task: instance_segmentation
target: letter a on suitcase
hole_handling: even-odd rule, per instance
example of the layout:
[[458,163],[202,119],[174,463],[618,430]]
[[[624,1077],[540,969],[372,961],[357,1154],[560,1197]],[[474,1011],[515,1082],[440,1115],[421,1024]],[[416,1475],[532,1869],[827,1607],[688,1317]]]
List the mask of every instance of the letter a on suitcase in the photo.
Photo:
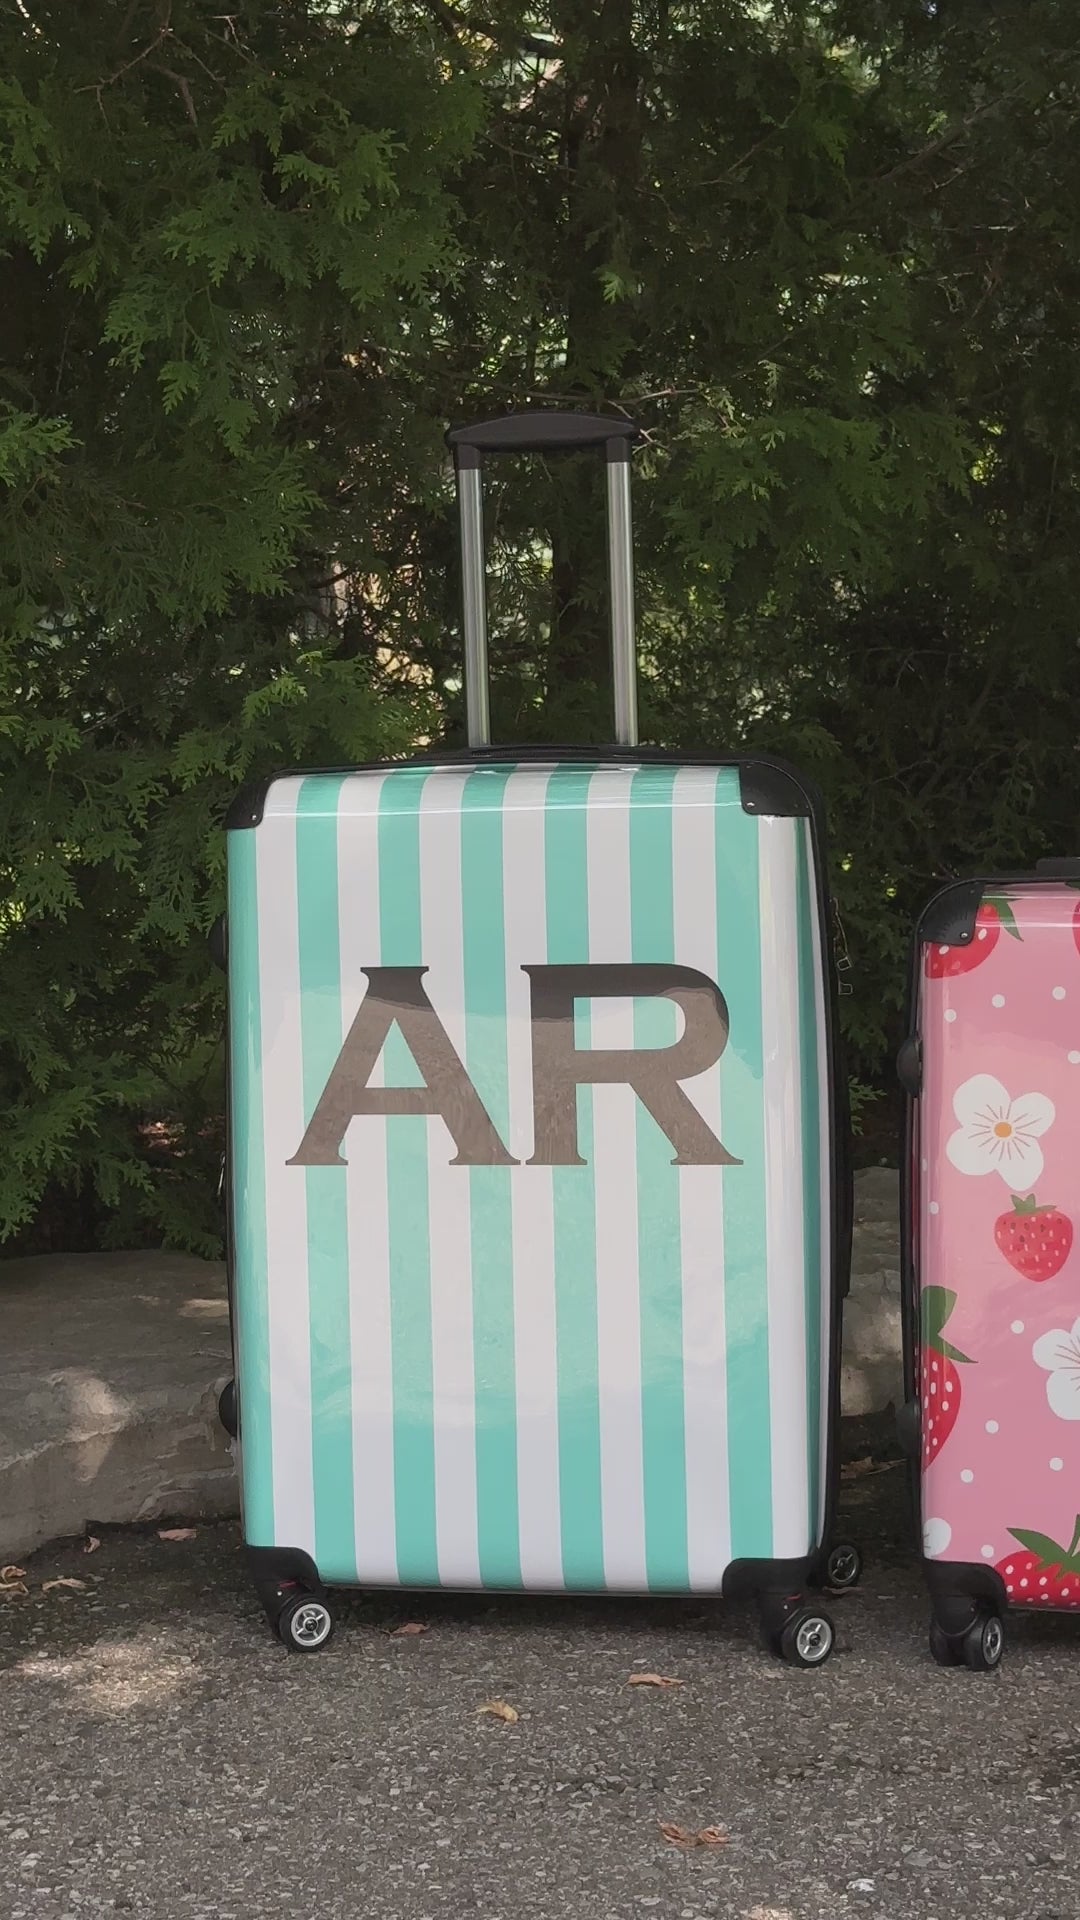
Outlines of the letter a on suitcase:
[[[802,1594],[816,1577],[855,1578],[858,1556],[829,1546],[835,1472],[839,1311],[847,1247],[821,815],[812,792],[791,769],[761,758],[668,755],[638,747],[629,480],[636,429],[625,420],[544,410],[452,430],[461,517],[468,751],[338,772],[283,773],[235,803],[228,831],[232,1290],[244,1531],[261,1599],[288,1647],[316,1648],[332,1631],[327,1591],[339,1586],[759,1596],[768,1639],[796,1663],[818,1665],[832,1648],[832,1625]],[[616,745],[592,749],[494,749],[489,741],[481,466],[497,454],[594,449],[607,469]]]

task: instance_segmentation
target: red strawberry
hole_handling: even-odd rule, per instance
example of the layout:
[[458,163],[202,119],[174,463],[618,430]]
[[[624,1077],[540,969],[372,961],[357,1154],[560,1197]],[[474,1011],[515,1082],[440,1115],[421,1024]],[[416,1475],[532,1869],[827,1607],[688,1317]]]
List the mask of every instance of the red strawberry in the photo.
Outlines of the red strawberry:
[[1007,1555],[996,1565],[1004,1583],[1007,1599],[1011,1605],[1046,1604],[1054,1608],[1069,1610],[1080,1609],[1080,1517],[1078,1515],[1071,1545],[1066,1549],[1042,1533],[1018,1529],[1008,1530],[1024,1550]]
[[922,1340],[920,1362],[920,1393],[923,1470],[935,1459],[955,1425],[961,1402],[961,1383],[955,1364],[971,1364],[970,1359],[944,1339],[943,1330],[956,1304],[956,1293],[938,1286],[923,1288],[921,1303]]
[[1052,1278],[1060,1272],[1071,1250],[1074,1230],[1072,1221],[1053,1205],[1039,1206],[1033,1194],[1025,1198],[1013,1196],[1013,1213],[1002,1214],[994,1224],[995,1241],[1007,1260],[1027,1279],[1038,1282]]
[[1022,939],[1011,909],[1004,895],[984,900],[976,915],[974,938],[966,945],[933,944],[928,949],[925,967],[927,976],[934,979],[958,976],[973,970],[987,959],[999,940],[1002,928],[1017,940]]

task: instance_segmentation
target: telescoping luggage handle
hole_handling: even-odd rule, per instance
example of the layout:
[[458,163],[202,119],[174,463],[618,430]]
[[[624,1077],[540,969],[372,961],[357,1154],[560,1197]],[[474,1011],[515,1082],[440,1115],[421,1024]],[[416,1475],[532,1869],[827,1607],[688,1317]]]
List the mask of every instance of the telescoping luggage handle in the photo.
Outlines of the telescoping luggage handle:
[[616,744],[633,746],[638,743],[630,467],[631,450],[641,431],[630,421],[573,411],[536,409],[451,428],[445,437],[454,455],[460,519],[463,595],[464,665],[468,740],[470,748],[487,745],[490,734],[482,484],[483,458],[510,453],[566,452],[591,448],[604,454],[607,470],[609,570]]

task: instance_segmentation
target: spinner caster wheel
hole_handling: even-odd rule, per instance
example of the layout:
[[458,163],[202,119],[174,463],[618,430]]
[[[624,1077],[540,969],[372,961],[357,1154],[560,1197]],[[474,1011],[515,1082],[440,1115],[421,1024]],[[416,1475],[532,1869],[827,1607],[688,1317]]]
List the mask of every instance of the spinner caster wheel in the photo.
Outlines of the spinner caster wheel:
[[929,1647],[931,1655],[937,1665],[948,1668],[964,1665],[962,1641],[958,1642],[945,1633],[936,1619],[932,1619],[929,1632]]
[[834,1626],[828,1614],[818,1610],[808,1608],[795,1613],[785,1624],[779,1636],[779,1652],[787,1663],[804,1668],[815,1668],[824,1664],[832,1652],[835,1638]]
[[971,1670],[981,1672],[993,1671],[1000,1665],[1005,1649],[1005,1634],[1002,1620],[996,1612],[982,1611],[968,1629],[962,1640],[962,1661]]
[[861,1579],[863,1568],[862,1557],[857,1547],[848,1542],[839,1542],[832,1546],[828,1555],[825,1571],[827,1586],[833,1589],[846,1590],[856,1587]]
[[277,1633],[284,1644],[290,1651],[306,1653],[317,1651],[326,1645],[333,1633],[333,1618],[326,1603],[309,1595],[301,1594],[287,1601],[277,1618]]

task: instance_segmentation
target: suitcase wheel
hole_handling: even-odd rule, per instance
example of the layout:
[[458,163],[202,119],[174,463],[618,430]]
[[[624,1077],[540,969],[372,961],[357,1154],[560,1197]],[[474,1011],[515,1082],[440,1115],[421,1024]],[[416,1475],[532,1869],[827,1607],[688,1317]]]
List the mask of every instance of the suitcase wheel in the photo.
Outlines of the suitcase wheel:
[[998,1612],[981,1607],[969,1626],[960,1634],[947,1634],[935,1617],[931,1622],[929,1640],[931,1655],[938,1665],[944,1667],[967,1667],[970,1671],[991,1672],[1000,1665],[1005,1647],[1004,1625]]
[[826,1585],[831,1589],[844,1590],[854,1588],[860,1581],[863,1569],[862,1557],[857,1547],[847,1542],[838,1542],[831,1547],[826,1563]]
[[964,1635],[962,1643],[962,1656],[964,1664],[971,1670],[983,1672],[992,1671],[1000,1665],[1005,1647],[1005,1634],[1002,1620],[997,1612],[986,1610],[980,1613]]
[[929,1646],[931,1655],[936,1664],[942,1667],[955,1667],[964,1664],[963,1645],[963,1636],[958,1640],[945,1632],[936,1619],[932,1619],[929,1632]]
[[835,1631],[831,1618],[823,1611],[807,1608],[794,1613],[786,1622],[779,1635],[778,1649],[782,1657],[790,1664],[804,1668],[820,1667],[829,1657],[834,1647]]
[[327,1644],[333,1632],[333,1617],[325,1601],[302,1593],[286,1602],[277,1617],[276,1627],[280,1639],[290,1651],[308,1653],[319,1650]]

